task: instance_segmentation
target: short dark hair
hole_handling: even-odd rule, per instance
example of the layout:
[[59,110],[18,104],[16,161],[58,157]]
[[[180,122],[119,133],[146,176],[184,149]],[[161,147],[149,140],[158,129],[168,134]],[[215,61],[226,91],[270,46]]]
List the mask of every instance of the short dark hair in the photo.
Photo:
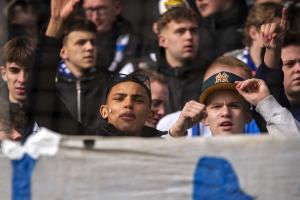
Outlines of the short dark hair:
[[96,34],[97,30],[95,24],[84,17],[83,16],[75,15],[71,15],[71,16],[67,18],[63,24],[63,39],[65,43],[65,41],[67,37],[71,32],[78,31],[82,31],[94,33]]
[[3,60],[4,64],[7,62],[14,62],[17,64],[27,68],[32,66],[34,64],[35,54],[35,49],[31,39],[30,38],[21,36],[23,37],[16,37],[6,42],[2,50],[3,52]]
[[173,7],[171,8],[163,14],[162,14],[160,18],[157,22],[157,32],[160,33],[167,25],[169,23],[172,21],[178,22],[187,21],[191,21],[196,23],[197,25],[198,23],[198,19],[196,14],[193,10],[183,7],[177,6],[179,7]]
[[114,74],[111,76],[107,86],[104,91],[105,103],[107,103],[108,97],[112,88],[116,85],[125,82],[133,82],[138,84],[143,87],[146,91],[149,101],[150,104],[149,105],[151,108],[152,98],[151,100],[151,95],[150,80],[148,76],[144,74],[134,72],[130,74],[119,74],[121,73]]
[[300,34],[295,32],[287,32],[284,38],[283,44],[282,48],[283,46],[283,48],[291,45],[300,46]]

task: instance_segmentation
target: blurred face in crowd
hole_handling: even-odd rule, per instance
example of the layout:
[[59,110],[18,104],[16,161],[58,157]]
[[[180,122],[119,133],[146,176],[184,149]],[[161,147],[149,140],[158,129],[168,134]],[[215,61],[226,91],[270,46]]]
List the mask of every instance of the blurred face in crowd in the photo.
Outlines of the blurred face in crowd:
[[236,92],[232,90],[219,90],[209,95],[205,103],[206,107],[206,111],[207,115],[204,121],[205,125],[211,129],[212,135],[226,135],[238,133],[244,133],[244,128],[245,124],[249,122],[251,118],[249,110],[249,106],[247,106],[246,101]]
[[228,9],[231,5],[232,0],[195,0],[195,3],[198,10],[202,17],[204,17],[204,18],[214,14],[218,12],[224,11],[224,10]]
[[169,91],[167,85],[164,84],[157,81],[152,81],[151,84],[151,94],[152,102],[151,109],[152,115],[151,117],[147,119],[146,125],[150,126],[155,128],[159,121],[166,113],[166,106],[168,102],[169,95]]
[[150,104],[150,99],[148,94],[145,88],[139,84],[131,81],[125,81],[127,82],[122,82],[113,86],[108,94],[107,99],[106,105],[102,105],[100,108],[100,113],[102,117],[119,130],[120,130],[131,136],[138,136],[144,125],[147,118],[151,115]]
[[281,57],[282,57],[284,77],[284,85],[285,91],[289,100],[293,103],[299,103],[300,101],[300,46],[293,45],[289,45],[289,46],[283,48]]
[[19,27],[26,35],[27,36],[34,40],[37,40],[38,32],[38,17],[36,13],[36,12],[32,6],[29,5],[23,9],[22,6],[17,6],[13,8],[14,12],[13,18],[10,19],[10,22],[12,25],[19,26]]
[[83,3],[83,7],[86,17],[96,25],[98,33],[99,32],[105,32],[110,31],[112,27],[114,22],[115,22],[118,15],[120,15],[121,11],[121,4],[120,0],[84,0]]
[[190,61],[195,58],[198,48],[198,43],[199,39],[198,32],[198,27],[196,22],[188,21],[182,21],[178,22],[174,21],[170,21],[166,26],[161,32],[159,36],[159,45],[165,49],[166,54],[166,58],[169,64],[173,67],[178,67],[182,66],[185,62]]
[[78,77],[82,76],[84,70],[88,69],[94,66],[95,64],[96,57],[95,38],[95,34],[91,32],[81,31],[73,31],[65,38],[63,47],[62,48],[60,54],[67,66],[76,77]]
[[14,103],[22,103],[26,98],[26,83],[28,75],[28,71],[24,67],[13,62],[8,62],[4,65],[6,66],[1,66],[1,72],[3,80],[6,81],[8,87],[9,93],[9,100]]

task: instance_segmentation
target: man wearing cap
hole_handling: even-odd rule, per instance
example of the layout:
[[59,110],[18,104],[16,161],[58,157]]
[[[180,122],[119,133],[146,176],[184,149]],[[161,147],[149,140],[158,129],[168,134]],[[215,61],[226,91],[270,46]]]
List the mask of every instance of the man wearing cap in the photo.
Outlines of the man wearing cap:
[[239,133],[244,133],[245,124],[251,120],[250,107],[250,103],[256,106],[256,111],[260,113],[267,122],[267,129],[270,134],[300,134],[300,125],[293,117],[291,113],[285,108],[281,107],[270,93],[264,81],[259,79],[252,79],[244,80],[240,77],[234,74],[227,72],[222,72],[215,74],[206,80],[203,84],[202,93],[200,97],[200,102],[206,105],[206,117],[203,118],[203,122],[209,127],[213,135],[223,135]]
[[203,120],[204,124],[210,128],[212,135],[225,134],[239,133],[243,133],[245,124],[251,121],[250,104],[239,94],[235,88],[235,81],[242,81],[243,79],[236,75],[228,72],[221,72],[214,75],[207,79],[203,84],[202,93],[200,97],[200,103],[206,105],[206,110],[207,116]]

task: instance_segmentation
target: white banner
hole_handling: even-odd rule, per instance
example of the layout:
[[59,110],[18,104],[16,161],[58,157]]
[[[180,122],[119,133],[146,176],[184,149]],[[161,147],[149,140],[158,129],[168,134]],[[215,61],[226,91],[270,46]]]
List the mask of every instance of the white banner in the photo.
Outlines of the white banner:
[[[84,145],[83,138],[69,137],[64,137],[61,141],[59,150],[55,156],[44,156],[40,157],[34,168],[31,184],[31,200],[92,200],[105,199],[110,200],[127,199],[134,200],[141,199],[145,200],[150,199],[178,200],[189,199],[258,199],[282,200],[286,199],[291,200],[300,198],[300,138],[293,138],[262,136],[231,136],[225,137],[182,139],[152,139],[130,138],[107,138],[91,137]],[[9,160],[0,154],[0,200],[11,198],[12,171]]]

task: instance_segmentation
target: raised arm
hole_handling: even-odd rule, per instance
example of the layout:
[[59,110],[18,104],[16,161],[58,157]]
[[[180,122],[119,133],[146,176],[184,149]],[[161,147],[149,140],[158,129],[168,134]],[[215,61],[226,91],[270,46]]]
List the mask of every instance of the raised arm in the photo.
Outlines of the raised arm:
[[76,6],[80,0],[51,0],[51,15],[50,19],[46,32],[46,36],[51,37],[59,37],[61,33],[61,28],[62,24],[66,18],[72,14],[75,10]]
[[264,46],[266,50],[264,58],[264,62],[269,68],[276,69],[280,69],[281,67],[281,51],[283,39],[285,34],[287,30],[287,8],[283,6],[282,13],[282,14],[280,22],[275,22],[263,24],[261,27],[261,31],[263,39]]
[[187,130],[192,127],[197,123],[198,123],[204,118],[206,114],[205,109],[205,105],[202,104],[193,100],[192,100],[188,102],[187,102],[184,107],[180,114],[179,118],[177,120],[172,126],[169,131],[170,135],[174,137],[177,137],[184,136],[187,134]]
[[259,79],[249,79],[244,81],[238,82],[237,83],[236,87],[241,96],[242,96],[251,104],[256,106],[256,111],[261,114],[267,123],[267,129],[269,134],[280,135],[295,135],[300,136],[300,124],[287,109],[279,105],[279,104],[272,95],[270,95],[269,89],[264,81]]

